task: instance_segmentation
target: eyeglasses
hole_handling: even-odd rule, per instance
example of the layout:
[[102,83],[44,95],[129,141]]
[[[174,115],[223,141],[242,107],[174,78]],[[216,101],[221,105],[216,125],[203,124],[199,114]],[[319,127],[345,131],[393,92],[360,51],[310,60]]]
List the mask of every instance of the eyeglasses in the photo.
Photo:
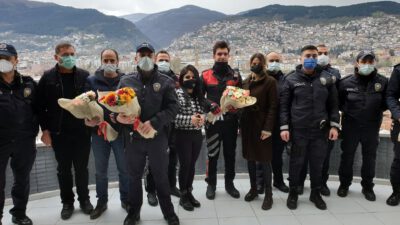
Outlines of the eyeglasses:
[[318,55],[316,54],[307,54],[303,56],[306,58],[314,58],[314,59],[318,57]]
[[328,53],[329,52],[318,52],[318,55],[326,55],[327,57]]
[[228,56],[230,54],[228,53],[224,53],[220,52],[216,54],[219,56]]

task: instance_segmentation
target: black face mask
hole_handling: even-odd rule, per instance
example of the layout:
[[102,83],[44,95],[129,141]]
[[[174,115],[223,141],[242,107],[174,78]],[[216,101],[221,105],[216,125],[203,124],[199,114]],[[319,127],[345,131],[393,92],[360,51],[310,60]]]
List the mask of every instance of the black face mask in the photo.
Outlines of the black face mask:
[[194,89],[196,86],[196,80],[194,79],[189,79],[191,80],[187,80],[183,81],[182,86],[187,89]]
[[229,69],[228,62],[215,62],[214,66],[213,68],[215,72],[219,74],[224,75],[228,72]]
[[260,74],[263,70],[263,67],[260,65],[253,65],[255,66],[251,66],[251,71],[256,74]]

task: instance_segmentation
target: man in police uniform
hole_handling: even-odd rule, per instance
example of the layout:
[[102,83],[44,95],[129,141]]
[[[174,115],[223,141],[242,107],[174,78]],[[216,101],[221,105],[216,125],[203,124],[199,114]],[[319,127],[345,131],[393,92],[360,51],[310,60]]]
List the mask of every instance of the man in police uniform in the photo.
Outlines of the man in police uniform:
[[26,208],[30,191],[30,174],[36,155],[36,146],[35,139],[39,128],[36,115],[35,104],[35,100],[36,84],[32,78],[23,76],[17,72],[16,67],[18,60],[16,49],[11,45],[0,43],[0,225],[3,212],[5,198],[4,191],[6,179],[6,168],[9,160],[11,159],[10,165],[14,176],[14,183],[11,193],[14,206],[10,211],[12,215],[12,222],[21,225],[32,225],[31,219],[26,216]]
[[315,46],[309,45],[302,48],[302,52],[301,59],[302,65],[297,66],[295,71],[286,76],[280,95],[280,110],[281,138],[287,143],[290,139],[293,145],[290,157],[290,167],[289,171],[290,183],[290,189],[287,201],[287,205],[289,209],[296,209],[297,205],[298,195],[297,188],[301,183],[300,174],[305,162],[308,155],[311,181],[311,192],[310,199],[318,209],[325,210],[327,207],[320,194],[320,190],[322,185],[322,166],[327,153],[328,143],[328,139],[333,140],[337,140],[339,125],[339,117],[337,93],[335,82],[331,75],[317,66],[318,49]]
[[[238,126],[238,116],[233,108],[231,111],[224,115],[223,120],[216,121],[215,124],[206,123],[206,133],[208,153],[207,176],[206,181],[208,184],[206,196],[210,200],[215,198],[216,185],[217,181],[217,164],[221,148],[221,144],[223,144],[223,152],[225,163],[225,188],[228,194],[235,198],[240,198],[240,193],[235,187],[233,182],[235,175],[235,167],[236,145]],[[242,81],[240,74],[232,69],[228,64],[230,49],[228,44],[224,41],[217,41],[213,48],[213,56],[215,62],[213,68],[207,70],[202,72],[201,79],[203,87],[203,92],[207,98],[206,110],[214,114],[218,114],[220,111],[219,103],[223,92],[227,86],[234,86],[241,87]]]
[[391,133],[392,140],[394,144],[394,158],[391,166],[390,179],[392,185],[393,191],[392,195],[387,199],[387,204],[391,206],[397,206],[400,202],[400,140],[399,136],[400,132],[400,79],[400,64],[397,64],[394,68],[388,84],[387,91],[387,97],[386,99],[388,107],[391,111],[393,122]]
[[[176,151],[175,141],[176,133],[174,126],[174,123],[171,123],[169,131],[169,138],[168,142],[169,154],[168,179],[170,184],[171,194],[177,197],[180,197],[180,191],[176,186],[177,180],[176,176],[178,159]],[[178,77],[170,67],[171,58],[168,52],[164,50],[162,50],[156,53],[156,62],[159,72],[168,76],[175,81],[176,88],[179,88],[179,84]],[[145,189],[148,193],[147,195],[149,206],[158,206],[158,200],[156,196],[156,193],[154,179],[152,175],[151,170],[146,171],[147,174],[145,180]]]
[[124,225],[135,225],[140,218],[140,210],[143,202],[142,177],[146,161],[146,156],[148,157],[150,169],[154,178],[157,194],[162,212],[169,225],[179,225],[179,219],[175,213],[170,194],[170,187],[168,179],[168,131],[170,124],[175,118],[179,108],[175,91],[175,83],[171,78],[159,72],[157,67],[154,63],[154,49],[149,43],[142,43],[137,49],[135,60],[138,66],[136,72],[121,79],[119,87],[132,87],[136,93],[141,109],[140,119],[144,124],[141,131],[146,134],[153,129],[157,130],[157,135],[152,139],[145,139],[136,131],[132,131],[132,125],[134,122],[134,118],[120,114],[118,115],[117,120],[123,124],[128,124],[125,130],[128,135],[126,143],[126,155],[129,174],[130,178],[128,198],[129,208],[129,212],[124,222]]
[[[338,88],[339,80],[341,79],[341,75],[339,70],[331,66],[330,61],[329,55],[329,51],[328,47],[324,44],[321,44],[317,46],[318,52],[318,65],[323,68],[322,69],[330,74],[331,74],[333,80],[334,79],[335,80],[336,88]],[[329,178],[329,174],[330,156],[332,151],[334,147],[335,142],[330,140],[328,142],[328,151],[325,159],[323,164],[322,177],[322,181],[321,194],[325,196],[330,196],[330,190],[327,185],[327,182]],[[305,166],[302,171],[301,175],[303,180],[302,184],[299,189],[299,192],[302,193],[303,191],[304,186],[304,182],[306,178],[307,172],[307,164],[305,164]]]
[[379,131],[383,116],[383,112],[387,109],[385,96],[388,82],[386,77],[379,75],[375,67],[376,60],[374,52],[368,51],[362,51],[357,55],[356,62],[355,73],[342,79],[339,84],[339,101],[342,114],[343,141],[341,143],[342,155],[339,170],[340,185],[337,192],[338,196],[342,197],[346,197],[353,178],[353,163],[358,144],[361,143],[362,149],[362,159],[361,178],[362,192],[367,200],[372,201],[376,199],[373,189],[374,184],[373,180],[375,173],[376,154],[379,142]]

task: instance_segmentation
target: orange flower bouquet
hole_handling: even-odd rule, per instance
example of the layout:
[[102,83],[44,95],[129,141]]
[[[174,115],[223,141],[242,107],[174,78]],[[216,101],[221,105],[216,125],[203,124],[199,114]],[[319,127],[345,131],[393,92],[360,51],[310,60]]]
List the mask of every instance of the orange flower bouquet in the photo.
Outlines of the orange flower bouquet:
[[96,102],[96,95],[93,91],[89,91],[78,96],[73,99],[68,99],[62,98],[58,99],[58,103],[60,107],[68,111],[75,117],[79,119],[86,119],[91,120],[97,118],[101,121],[99,126],[103,130],[102,134],[107,141],[113,141],[117,138],[118,134],[108,123],[104,121],[104,111],[102,107]]
[[126,87],[110,92],[98,92],[99,99],[98,102],[109,110],[113,112],[122,114],[126,116],[131,116],[136,117],[133,129],[139,133],[142,136],[147,139],[152,138],[156,135],[156,131],[154,130],[147,134],[141,133],[141,128],[143,124],[139,119],[140,114],[141,110],[136,94],[132,88]]
[[250,96],[250,92],[249,90],[245,90],[234,86],[227,86],[223,93],[221,97],[220,102],[221,113],[216,115],[212,114],[213,113],[208,113],[207,118],[208,122],[213,123],[215,123],[215,121],[220,120],[224,117],[222,116],[231,109],[240,109],[245,107],[250,106],[255,104],[257,100],[255,97]]

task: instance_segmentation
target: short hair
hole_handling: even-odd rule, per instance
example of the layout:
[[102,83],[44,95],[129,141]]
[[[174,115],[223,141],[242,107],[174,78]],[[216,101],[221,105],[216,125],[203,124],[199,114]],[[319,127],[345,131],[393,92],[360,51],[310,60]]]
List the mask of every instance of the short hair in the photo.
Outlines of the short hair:
[[316,47],[319,48],[325,48],[328,47],[324,44],[320,44]]
[[67,42],[60,42],[60,43],[56,45],[55,49],[55,53],[58,54],[62,51],[60,50],[64,48],[69,48],[71,47],[75,49],[75,48],[71,43]]
[[313,50],[318,51],[317,47],[313,45],[308,45],[304,46],[301,50],[301,54],[302,53],[307,50]]
[[255,54],[251,56],[250,60],[250,64],[252,63],[255,58],[256,60],[256,58],[260,60],[260,65],[263,67],[267,66],[266,65],[266,57],[261,53],[255,53]]
[[118,53],[115,49],[107,48],[101,51],[101,61],[103,59],[103,55],[105,51],[109,50],[115,53],[117,59],[119,62],[119,54]]
[[215,55],[217,50],[218,49],[222,49],[226,48],[228,49],[228,53],[230,52],[230,48],[228,43],[225,41],[218,41],[214,44],[213,49],[213,55]]
[[161,50],[157,52],[155,56],[157,57],[159,54],[167,54],[169,56],[171,55],[165,50]]

